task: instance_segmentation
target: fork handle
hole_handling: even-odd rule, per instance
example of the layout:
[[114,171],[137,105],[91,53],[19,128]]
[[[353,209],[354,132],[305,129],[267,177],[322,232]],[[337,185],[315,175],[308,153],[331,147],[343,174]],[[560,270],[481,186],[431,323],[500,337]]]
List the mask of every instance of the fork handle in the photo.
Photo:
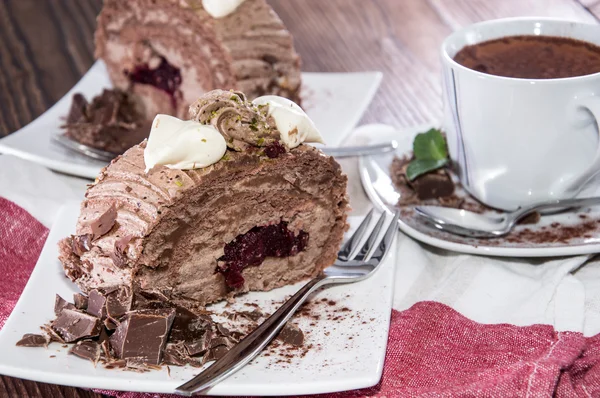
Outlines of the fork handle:
[[321,274],[306,284],[258,327],[237,344],[222,357],[194,378],[182,385],[176,388],[177,392],[190,396],[197,392],[202,392],[226,378],[240,369],[261,352],[277,335],[291,317],[306,300],[310,294],[323,285],[334,282],[334,279]]

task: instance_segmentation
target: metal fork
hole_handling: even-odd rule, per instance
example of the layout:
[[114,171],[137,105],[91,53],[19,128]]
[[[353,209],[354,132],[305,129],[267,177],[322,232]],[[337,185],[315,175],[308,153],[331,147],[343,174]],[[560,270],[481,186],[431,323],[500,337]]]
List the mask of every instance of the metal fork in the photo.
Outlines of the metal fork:
[[[394,151],[398,145],[396,140],[381,144],[360,146],[342,147],[321,147],[320,149],[327,155],[340,158],[347,157],[373,155],[386,153]],[[51,137],[55,142],[73,151],[97,160],[109,162],[119,154],[102,150],[80,143],[69,137],[63,134],[55,134]]]
[[[373,214],[372,209],[353,235],[342,247],[338,254],[338,258],[332,267],[327,268],[324,272],[306,284],[258,327],[232,348],[220,359],[215,362],[201,373],[181,386],[177,387],[176,392],[188,396],[205,392],[210,388],[239,370],[260,353],[277,334],[303,303],[308,299],[309,295],[322,286],[330,284],[351,283],[360,281],[372,276],[387,254],[398,229],[397,225],[399,213],[396,211],[383,237],[379,238],[386,219],[386,212],[381,215],[374,228],[368,228]],[[369,229],[370,234],[363,246],[358,247]]]

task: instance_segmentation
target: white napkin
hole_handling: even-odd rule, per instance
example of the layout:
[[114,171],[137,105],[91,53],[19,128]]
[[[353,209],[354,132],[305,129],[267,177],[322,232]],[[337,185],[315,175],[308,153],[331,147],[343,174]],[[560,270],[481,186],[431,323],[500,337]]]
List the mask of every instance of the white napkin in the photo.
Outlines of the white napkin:
[[[560,331],[579,331],[589,336],[600,333],[600,262],[580,267],[588,261],[588,256],[536,259],[523,259],[475,256],[456,253],[421,244],[401,233],[398,246],[394,309],[405,310],[418,301],[429,300],[438,301],[450,306],[472,320],[482,323],[508,323],[517,325],[550,324]],[[357,160],[345,160],[342,164],[349,177],[350,202],[355,215],[364,215],[371,205],[360,185]],[[377,131],[390,130],[390,125],[370,125],[358,127],[346,141],[346,145],[358,145],[377,142]]]

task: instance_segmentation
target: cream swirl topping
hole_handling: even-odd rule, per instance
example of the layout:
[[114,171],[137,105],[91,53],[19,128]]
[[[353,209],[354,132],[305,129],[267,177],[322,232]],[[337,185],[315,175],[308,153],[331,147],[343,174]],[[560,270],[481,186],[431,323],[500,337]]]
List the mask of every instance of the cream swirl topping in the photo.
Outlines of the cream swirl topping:
[[184,121],[172,116],[159,113],[154,119],[146,147],[144,151],[144,160],[147,172],[157,165],[162,165],[172,169],[186,170],[207,167],[219,161],[224,155],[227,149],[226,141],[216,128],[211,125],[204,125],[198,122],[191,120]]
[[234,12],[245,0],[202,0],[202,5],[206,12],[214,18],[222,18]]
[[281,141],[289,148],[294,148],[305,142],[320,143],[324,143],[322,136],[311,119],[302,109],[302,108],[292,101],[283,97],[271,95],[257,97],[251,102],[257,106],[268,106],[268,116],[272,117],[280,134]]

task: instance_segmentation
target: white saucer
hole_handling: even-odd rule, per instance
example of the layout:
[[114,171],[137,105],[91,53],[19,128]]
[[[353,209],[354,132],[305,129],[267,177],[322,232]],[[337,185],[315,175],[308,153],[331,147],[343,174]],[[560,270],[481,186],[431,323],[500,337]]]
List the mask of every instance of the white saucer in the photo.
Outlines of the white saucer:
[[[64,148],[52,140],[53,135],[62,133],[61,126],[70,108],[73,94],[81,93],[88,99],[100,94],[104,88],[112,87],[103,61],[97,61],[75,86],[52,107],[36,119],[21,129],[0,140],[0,153],[14,155],[64,173],[94,179],[106,162],[98,161]],[[381,72],[331,73],[306,73],[302,74],[303,83],[302,100],[307,113],[313,120],[321,132],[327,145],[338,146],[358,122],[378,89],[382,76]]]
[[[514,257],[551,257],[600,253],[600,206],[583,209],[576,213],[567,213],[543,216],[538,223],[531,225],[518,225],[507,237],[490,239],[480,239],[457,236],[437,229],[425,223],[410,209],[405,207],[399,221],[399,226],[402,231],[413,238],[430,245],[453,251],[480,255]],[[415,134],[429,130],[433,125],[427,125],[401,130],[386,125],[369,125],[355,131],[354,136],[369,137],[371,143],[383,142],[392,139],[398,140],[398,148],[395,154],[380,155],[375,157],[364,157],[359,160],[359,172],[364,189],[377,209],[396,206],[399,196],[394,189],[390,175],[390,166],[395,155],[401,157],[412,152],[412,144]],[[580,196],[600,196],[600,182],[596,177]]]

